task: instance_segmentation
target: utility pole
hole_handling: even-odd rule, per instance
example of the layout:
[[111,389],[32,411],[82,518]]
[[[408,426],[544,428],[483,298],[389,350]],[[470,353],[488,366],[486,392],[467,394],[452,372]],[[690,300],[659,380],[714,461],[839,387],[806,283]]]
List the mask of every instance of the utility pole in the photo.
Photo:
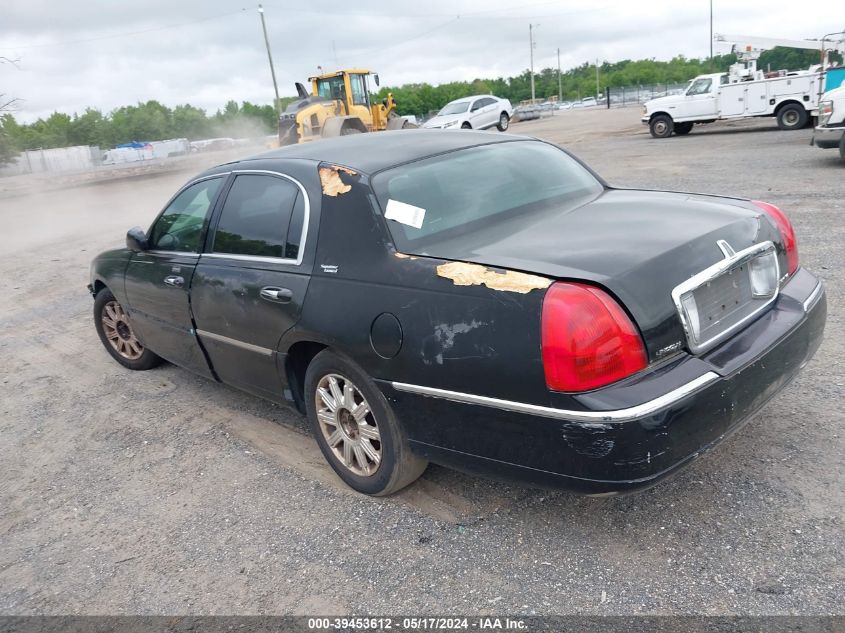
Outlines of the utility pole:
[[534,49],[533,32],[534,27],[540,25],[529,24],[530,55],[530,76],[531,92],[531,96],[532,104],[535,100],[535,79],[534,75],[533,52]]
[[258,11],[260,16],[264,39],[269,61],[275,96],[274,109],[278,115],[279,112],[279,103],[280,105],[279,95],[273,61],[268,37],[266,27],[263,8],[260,3],[258,6]]
[[558,103],[562,102],[562,80],[561,75],[560,54],[560,50],[558,47],[557,50],[558,75],[559,90],[558,93]]

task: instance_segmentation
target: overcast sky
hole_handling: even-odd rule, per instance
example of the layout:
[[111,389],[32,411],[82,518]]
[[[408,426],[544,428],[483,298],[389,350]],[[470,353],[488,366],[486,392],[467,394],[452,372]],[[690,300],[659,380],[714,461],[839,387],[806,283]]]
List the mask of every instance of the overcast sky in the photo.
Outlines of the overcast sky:
[[[382,85],[508,76],[529,68],[528,24],[536,23],[535,69],[556,66],[556,48],[561,48],[561,64],[564,69],[589,61],[645,58],[668,59],[679,53],[691,58],[709,55],[709,0],[614,0],[526,1],[520,4],[511,0],[434,0],[367,2],[264,0],[265,13],[281,96],[295,94],[294,81],[303,81],[320,66],[324,68],[362,66],[381,73]],[[106,110],[155,98],[170,106],[186,102],[213,112],[229,100],[271,103],[273,92],[256,4],[236,0],[3,0],[0,10],[0,56],[18,60],[16,64],[0,64],[0,93],[20,98],[15,116],[26,123],[54,112],[80,113],[88,106]],[[812,3],[798,12],[791,0],[714,0],[714,32],[801,39],[821,36],[842,26],[819,16]],[[729,47],[716,44],[716,52],[729,52]]]

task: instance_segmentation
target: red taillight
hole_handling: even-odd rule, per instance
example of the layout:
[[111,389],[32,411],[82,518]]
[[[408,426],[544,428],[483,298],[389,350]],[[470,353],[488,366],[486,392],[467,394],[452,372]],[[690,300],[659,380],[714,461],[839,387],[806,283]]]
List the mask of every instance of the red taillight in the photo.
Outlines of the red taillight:
[[799,259],[796,235],[793,226],[783,211],[777,207],[769,203],[754,200],[752,203],[761,209],[772,219],[782,236],[786,252],[788,267],[788,274],[791,275],[796,271],[799,265]]
[[547,387],[552,390],[569,392],[590,390],[617,381],[647,367],[647,358],[643,343],[636,328],[622,308],[605,292],[595,287],[577,283],[556,282],[546,292],[542,311],[542,353]]

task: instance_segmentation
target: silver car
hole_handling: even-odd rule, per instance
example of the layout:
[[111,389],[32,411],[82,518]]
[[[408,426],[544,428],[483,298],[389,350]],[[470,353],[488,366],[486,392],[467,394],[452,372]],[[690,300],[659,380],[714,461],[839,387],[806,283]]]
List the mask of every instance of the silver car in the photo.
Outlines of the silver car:
[[489,95],[481,95],[462,98],[449,103],[440,110],[437,115],[423,124],[423,128],[446,128],[487,129],[495,126],[501,131],[507,130],[513,111],[511,104],[507,99],[502,99]]

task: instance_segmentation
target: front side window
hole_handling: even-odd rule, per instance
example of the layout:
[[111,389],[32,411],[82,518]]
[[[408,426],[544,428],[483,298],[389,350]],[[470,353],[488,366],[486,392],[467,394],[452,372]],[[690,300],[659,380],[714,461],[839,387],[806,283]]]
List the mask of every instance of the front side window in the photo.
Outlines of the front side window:
[[710,78],[701,78],[694,81],[690,87],[687,94],[691,96],[694,95],[706,94],[710,93],[711,89],[712,81]]
[[345,90],[344,81],[342,76],[338,76],[325,79],[318,80],[318,96],[328,99],[345,101]]
[[[304,201],[297,186],[285,179],[268,175],[243,174],[237,176],[226,198],[215,233],[212,251],[217,253],[293,259],[297,258],[303,219]],[[292,228],[297,235],[288,235]]]
[[[536,220],[547,214],[563,213],[599,195],[604,186],[585,168],[559,148],[540,141],[515,141],[497,143],[463,149],[389,169],[373,177],[373,188],[387,219],[387,224],[398,250],[406,252],[437,252],[436,245],[452,240],[518,231],[522,223]],[[389,206],[399,211],[391,214]]]
[[352,98],[352,103],[355,105],[368,106],[367,95],[364,76],[359,74],[353,74],[349,75]]
[[172,201],[156,221],[150,232],[149,242],[151,250],[157,250],[183,252],[200,252],[202,234],[209,210],[223,179],[222,176],[201,181],[186,188]]

